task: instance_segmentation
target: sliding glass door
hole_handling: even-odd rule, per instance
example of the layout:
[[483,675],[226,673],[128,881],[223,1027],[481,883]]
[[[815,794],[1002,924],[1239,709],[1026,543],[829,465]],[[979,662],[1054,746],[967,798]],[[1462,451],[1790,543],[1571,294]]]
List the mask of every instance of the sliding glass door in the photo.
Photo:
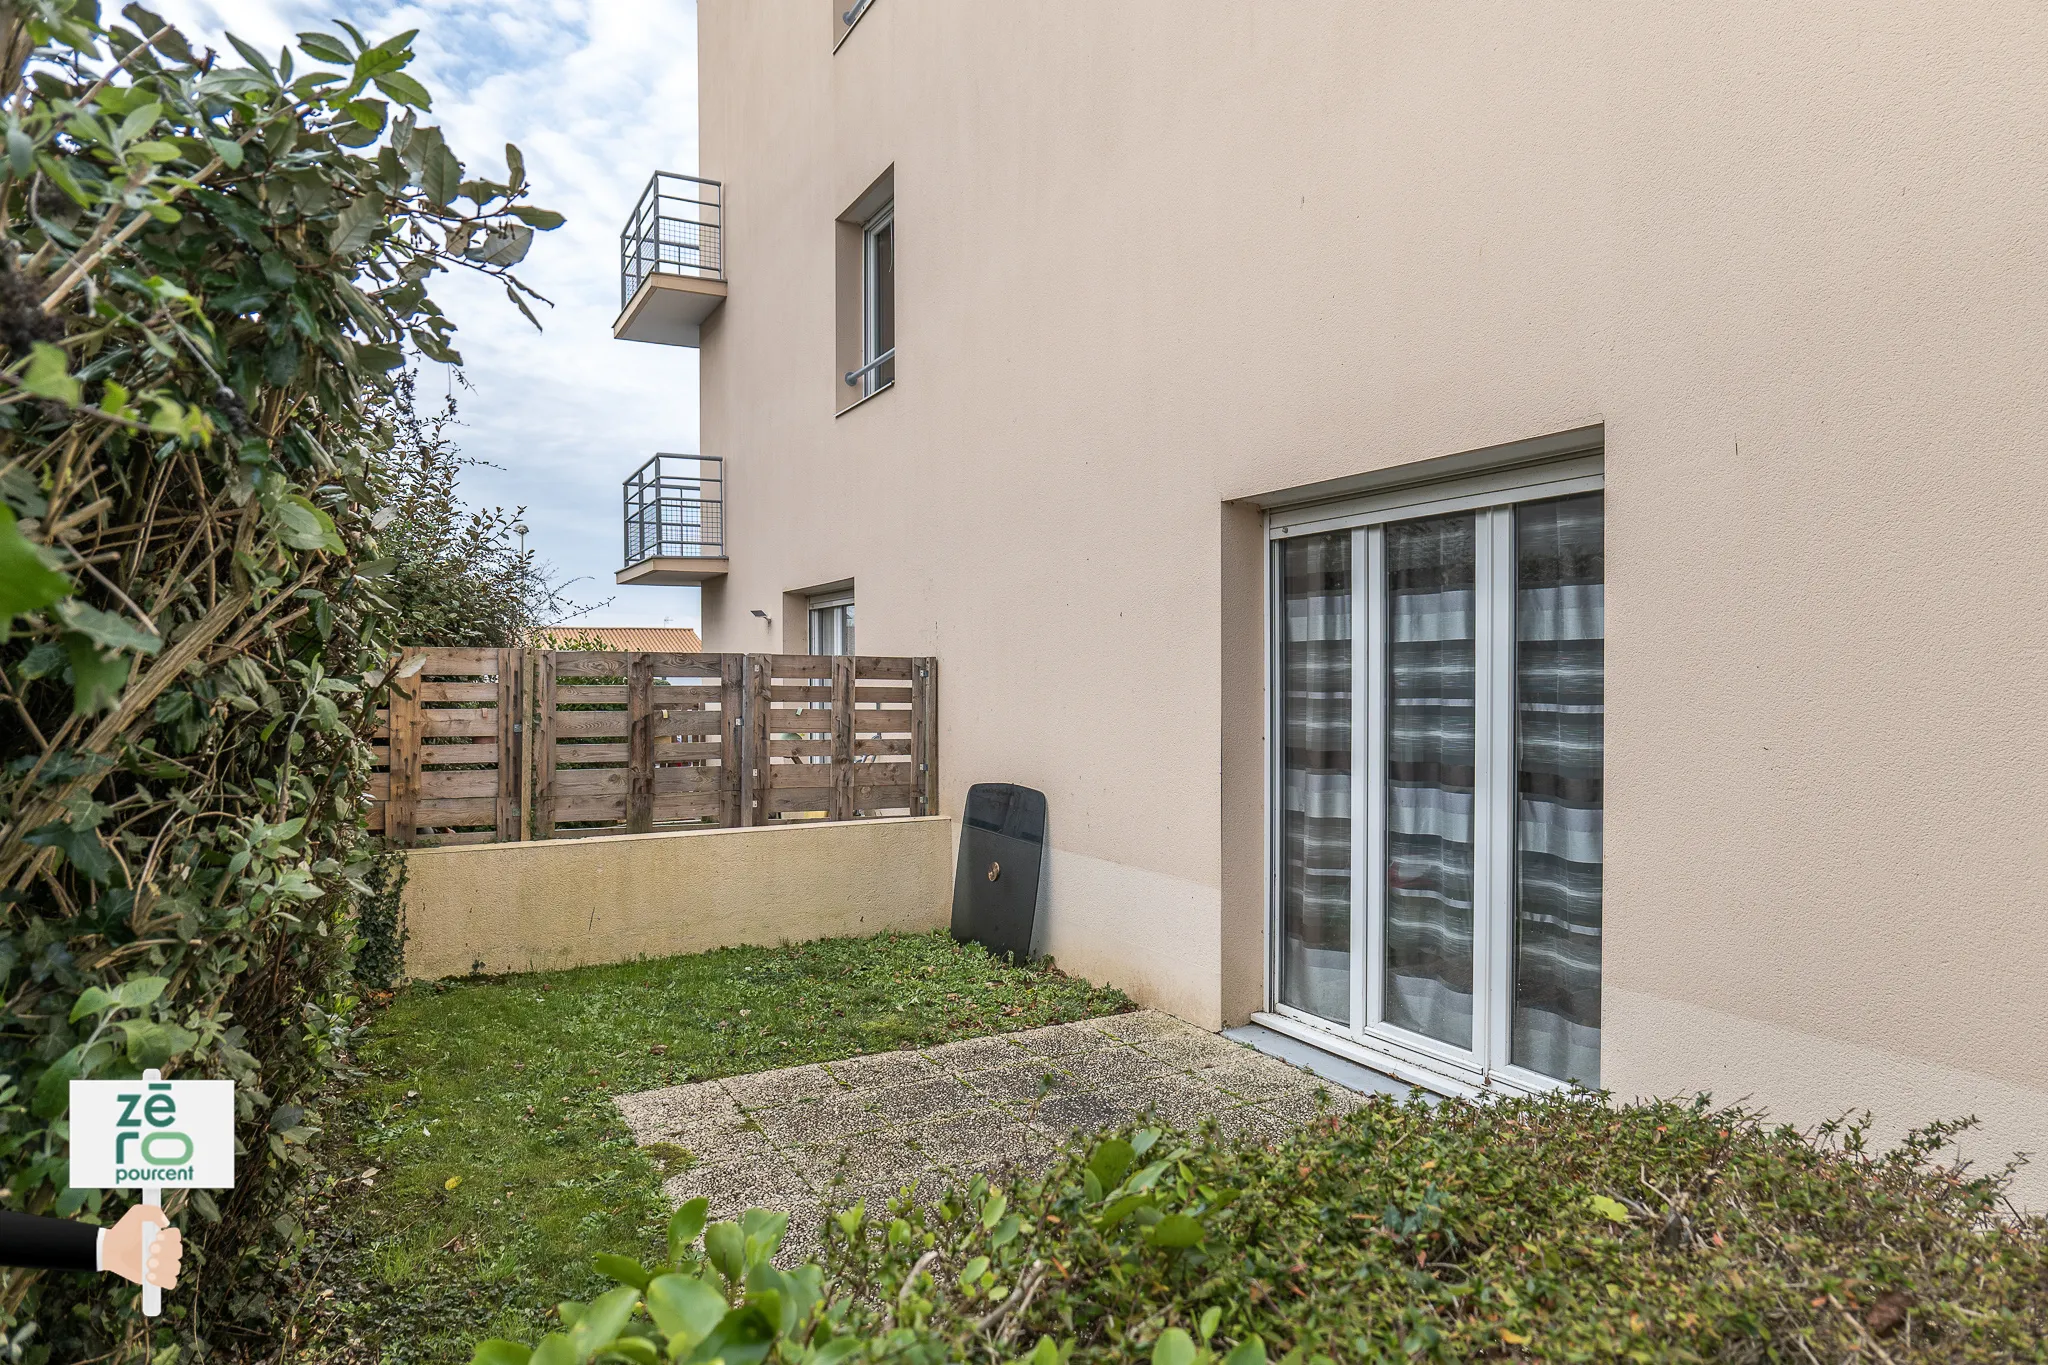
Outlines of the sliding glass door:
[[1394,502],[1294,535],[1279,527],[1273,544],[1276,726],[1273,1000],[1278,1013],[1471,1083],[1599,1083],[1604,618],[1603,496],[1594,477],[1493,494]]

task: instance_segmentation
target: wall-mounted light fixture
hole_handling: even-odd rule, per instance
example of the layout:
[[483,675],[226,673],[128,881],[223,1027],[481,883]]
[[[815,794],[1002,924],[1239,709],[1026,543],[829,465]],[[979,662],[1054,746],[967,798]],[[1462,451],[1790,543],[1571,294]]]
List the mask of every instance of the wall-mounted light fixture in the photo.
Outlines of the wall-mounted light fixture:
[[765,611],[758,609],[753,609],[750,614],[762,620],[765,625],[772,625],[772,620]]

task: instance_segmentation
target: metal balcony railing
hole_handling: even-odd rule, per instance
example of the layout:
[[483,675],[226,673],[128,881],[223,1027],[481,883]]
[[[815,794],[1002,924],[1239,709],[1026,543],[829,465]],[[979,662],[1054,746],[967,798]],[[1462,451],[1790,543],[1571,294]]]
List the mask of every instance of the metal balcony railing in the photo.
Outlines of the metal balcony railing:
[[657,558],[724,558],[722,476],[722,458],[659,453],[624,481],[624,547],[626,568]]
[[720,182],[658,170],[650,179],[621,235],[621,308],[626,307],[650,274],[675,274],[722,281],[722,187]]

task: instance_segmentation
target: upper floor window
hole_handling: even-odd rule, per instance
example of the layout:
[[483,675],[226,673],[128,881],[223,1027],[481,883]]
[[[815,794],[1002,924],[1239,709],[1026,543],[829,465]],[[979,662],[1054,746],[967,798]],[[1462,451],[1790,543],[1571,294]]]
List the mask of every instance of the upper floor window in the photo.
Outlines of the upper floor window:
[[865,14],[872,7],[874,0],[828,0],[831,9],[833,32],[833,45],[835,52]]
[[893,381],[894,331],[894,280],[893,203],[885,207],[865,225],[863,233],[863,393],[873,393]]

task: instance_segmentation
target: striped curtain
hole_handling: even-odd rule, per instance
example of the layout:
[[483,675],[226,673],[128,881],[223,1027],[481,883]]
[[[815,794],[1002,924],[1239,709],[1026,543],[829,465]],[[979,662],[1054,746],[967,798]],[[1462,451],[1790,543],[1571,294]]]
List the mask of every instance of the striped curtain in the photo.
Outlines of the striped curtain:
[[1286,1005],[1334,1022],[1349,1023],[1351,942],[1352,572],[1349,531],[1283,541],[1281,570],[1284,623],[1282,647],[1284,760],[1283,772],[1280,1000]]
[[1604,498],[1598,493],[1516,507],[1517,586],[1516,601],[1517,818],[1515,888],[1515,972],[1512,1056],[1514,1063],[1554,1077],[1599,1085],[1604,719]]
[[1473,834],[1475,763],[1475,519],[1468,514],[1389,524],[1384,530],[1388,646],[1384,1017],[1388,1023],[1463,1049],[1473,1045]]

